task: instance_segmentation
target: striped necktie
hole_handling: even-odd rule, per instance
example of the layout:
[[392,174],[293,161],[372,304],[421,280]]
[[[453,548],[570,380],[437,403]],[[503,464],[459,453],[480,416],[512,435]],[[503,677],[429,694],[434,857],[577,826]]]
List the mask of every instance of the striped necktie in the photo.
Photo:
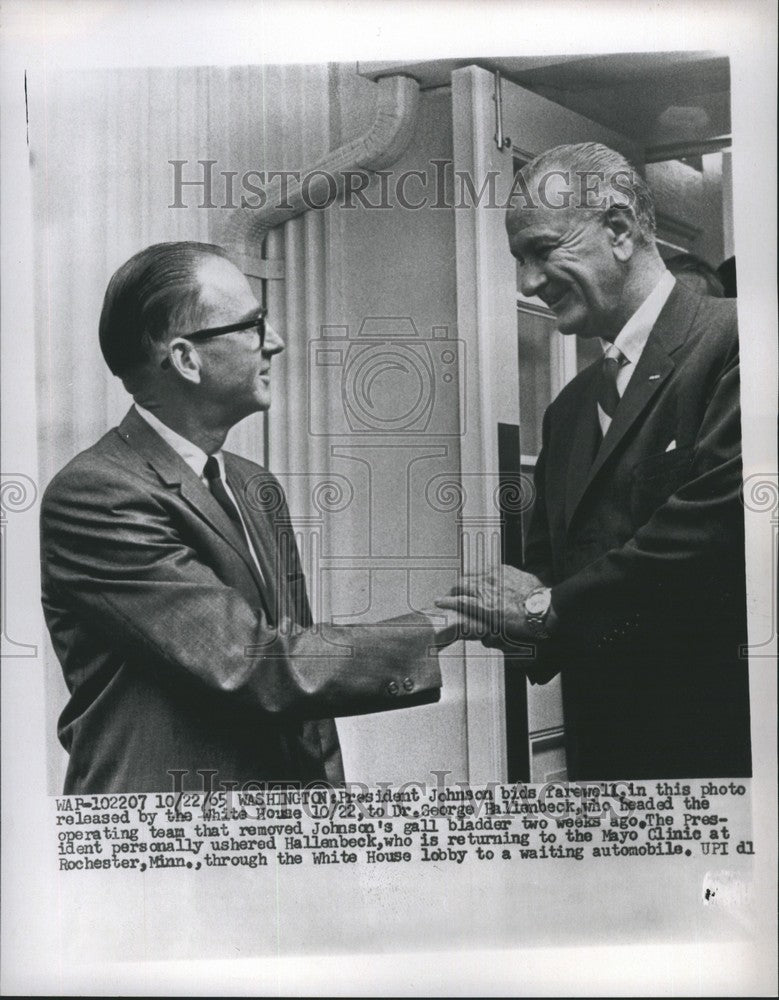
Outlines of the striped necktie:
[[602,360],[598,386],[597,399],[599,411],[599,418],[602,432],[605,436],[621,398],[617,383],[617,377],[620,369],[628,360],[617,347],[612,344],[607,349]]

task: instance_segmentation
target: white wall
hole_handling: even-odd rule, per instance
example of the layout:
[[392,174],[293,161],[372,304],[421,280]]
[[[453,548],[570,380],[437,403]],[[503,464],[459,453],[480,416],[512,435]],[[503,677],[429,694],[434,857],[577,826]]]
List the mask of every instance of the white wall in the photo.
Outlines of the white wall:
[[[347,326],[353,335],[367,316],[411,319],[423,340],[431,338],[433,328],[447,328],[453,341],[457,334],[454,211],[440,208],[402,209],[393,196],[394,210],[329,209],[329,281],[333,295],[328,319]],[[453,584],[459,562],[456,513],[434,508],[426,489],[434,477],[447,473],[459,477],[459,416],[456,398],[446,395],[446,387],[458,384],[437,382],[433,421],[444,436],[395,434],[362,442],[356,435],[341,441],[342,450],[370,462],[374,482],[372,540],[375,555],[405,556],[408,569],[372,573],[371,616],[381,618],[424,606]],[[344,720],[340,725],[348,774],[369,781],[424,780],[432,769],[451,770],[453,780],[466,778],[464,666],[458,646],[444,659],[444,682],[441,703],[404,712]],[[422,93],[414,140],[398,162],[390,168],[396,178],[407,169],[433,173],[432,159],[452,159],[451,93],[447,90]],[[338,540],[347,552],[366,535],[364,522],[350,539]],[[355,462],[342,458],[332,466],[347,475],[355,473]],[[409,201],[421,200],[421,182],[408,185]],[[366,193],[372,204],[380,203],[377,180]],[[365,590],[369,573],[352,574],[352,581]],[[406,413],[413,399],[398,397],[398,411]],[[450,569],[426,567],[441,560],[448,561]]]

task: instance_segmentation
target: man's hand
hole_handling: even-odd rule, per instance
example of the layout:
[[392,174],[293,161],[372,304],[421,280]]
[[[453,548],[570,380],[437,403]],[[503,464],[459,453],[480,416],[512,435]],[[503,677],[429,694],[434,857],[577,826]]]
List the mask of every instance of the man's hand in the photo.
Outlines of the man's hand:
[[447,596],[436,601],[438,608],[459,612],[470,624],[471,635],[480,635],[484,644],[510,650],[512,644],[535,639],[535,635],[527,624],[524,606],[525,599],[530,592],[545,585],[536,577],[506,564],[482,573],[463,575]]
[[428,616],[431,620],[435,634],[434,644],[439,648],[443,648],[458,640],[465,639],[484,639],[484,628],[478,631],[477,627],[478,623],[467,615],[461,613],[455,609],[445,609],[441,607],[436,607],[431,609],[425,609],[422,613]]

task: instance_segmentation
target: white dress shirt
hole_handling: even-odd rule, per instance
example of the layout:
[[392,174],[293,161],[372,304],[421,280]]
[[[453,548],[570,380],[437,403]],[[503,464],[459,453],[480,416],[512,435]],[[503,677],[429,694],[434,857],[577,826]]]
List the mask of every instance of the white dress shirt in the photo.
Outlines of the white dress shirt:
[[[664,270],[655,287],[630,318],[612,343],[621,353],[625,359],[617,374],[616,385],[621,398],[639,361],[650,334],[676,282],[675,278],[669,270]],[[598,405],[598,415],[602,433],[605,435],[612,420]]]
[[[204,474],[204,467],[209,456],[200,448],[163,423],[158,417],[135,402],[135,410],[164,441],[179,455],[201,480],[210,491],[208,482]],[[239,515],[247,547],[261,579],[263,575],[255,550],[250,538],[243,515],[227,480],[222,452],[220,449],[214,456],[219,466],[220,474],[225,490]]]

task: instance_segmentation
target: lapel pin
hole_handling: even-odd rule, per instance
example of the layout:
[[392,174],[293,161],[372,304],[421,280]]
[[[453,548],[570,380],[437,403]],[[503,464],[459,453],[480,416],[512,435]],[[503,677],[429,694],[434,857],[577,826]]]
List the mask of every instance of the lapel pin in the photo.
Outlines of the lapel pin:
[[659,379],[661,377],[660,374],[653,374],[648,377],[649,382],[650,381]]

